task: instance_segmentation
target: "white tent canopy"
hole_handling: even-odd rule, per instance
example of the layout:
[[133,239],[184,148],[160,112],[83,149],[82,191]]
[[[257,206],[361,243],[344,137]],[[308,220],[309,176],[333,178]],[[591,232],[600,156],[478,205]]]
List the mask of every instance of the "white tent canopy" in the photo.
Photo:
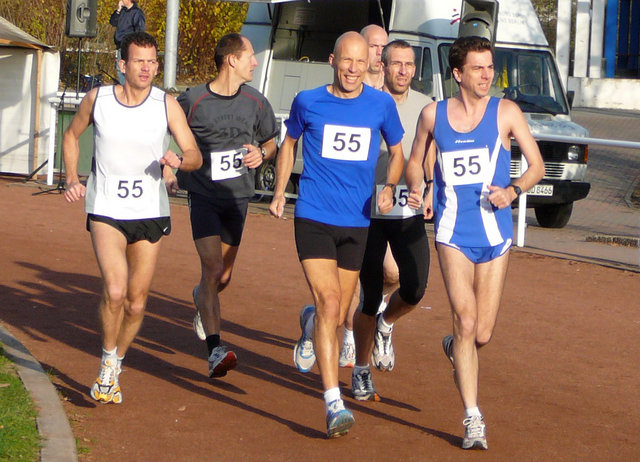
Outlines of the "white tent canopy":
[[46,159],[50,137],[55,135],[51,129],[51,113],[56,109],[49,104],[49,98],[56,96],[59,81],[60,59],[58,52],[20,29],[0,16],[0,80],[3,84],[0,88],[0,173],[28,174],[33,171]]

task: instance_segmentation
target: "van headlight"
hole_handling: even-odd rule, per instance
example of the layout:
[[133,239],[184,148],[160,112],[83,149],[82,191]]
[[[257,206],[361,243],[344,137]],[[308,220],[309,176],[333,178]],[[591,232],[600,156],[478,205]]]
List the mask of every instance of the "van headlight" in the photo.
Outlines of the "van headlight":
[[575,145],[571,145],[568,149],[568,160],[571,161],[578,161],[580,156],[580,150],[579,146]]

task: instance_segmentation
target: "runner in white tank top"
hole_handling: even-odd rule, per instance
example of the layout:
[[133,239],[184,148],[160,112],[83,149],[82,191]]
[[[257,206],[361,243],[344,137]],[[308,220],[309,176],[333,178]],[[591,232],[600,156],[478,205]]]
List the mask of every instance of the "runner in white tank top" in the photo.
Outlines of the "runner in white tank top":
[[[163,177],[163,168],[168,188],[174,191],[177,185],[168,174],[172,169],[193,170],[200,167],[202,159],[183,112],[174,98],[151,86],[158,69],[156,41],[150,34],[139,32],[125,36],[122,46],[122,58],[118,64],[125,75],[124,87],[119,85],[93,89],[83,99],[73,120],[64,135],[63,148],[66,173],[65,200],[75,202],[84,197],[88,218],[87,223],[104,286],[99,306],[103,338],[101,367],[90,393],[92,398],[103,403],[121,403],[123,398],[119,382],[122,361],[142,322],[151,281],[160,247],[160,238],[170,230],[169,207]],[[95,149],[91,172],[86,189],[80,181],[78,173],[79,138],[90,123],[94,123]],[[171,151],[164,152],[167,129],[171,131],[182,152],[182,158]]]

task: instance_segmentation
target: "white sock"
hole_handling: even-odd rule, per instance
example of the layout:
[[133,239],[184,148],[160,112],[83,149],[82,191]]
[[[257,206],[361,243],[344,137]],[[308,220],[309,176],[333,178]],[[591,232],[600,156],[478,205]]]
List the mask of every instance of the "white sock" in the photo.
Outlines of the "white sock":
[[[341,401],[340,391],[339,387],[335,387],[330,389],[329,389],[324,392],[324,399],[327,410],[329,409],[329,405],[335,401],[340,401],[339,405],[341,404],[342,400]],[[344,407],[343,403],[341,407]]]
[[343,342],[343,344],[352,343],[354,343],[354,339],[353,330],[349,329],[346,326],[344,329]]
[[471,417],[475,416],[482,417],[482,415],[480,411],[478,406],[475,407],[466,409],[465,411],[466,417]]
[[110,351],[108,350],[106,350],[103,346],[102,351],[102,358],[103,360],[108,357],[116,357],[117,355],[117,347]]
[[386,323],[384,319],[384,315],[380,315],[382,316],[379,316],[377,326],[380,331],[386,334],[391,333],[393,329],[393,323],[391,324]]
[[314,310],[313,314],[310,316],[308,318],[304,328],[304,332],[305,338],[309,339],[313,339],[314,317],[315,319],[315,310]]

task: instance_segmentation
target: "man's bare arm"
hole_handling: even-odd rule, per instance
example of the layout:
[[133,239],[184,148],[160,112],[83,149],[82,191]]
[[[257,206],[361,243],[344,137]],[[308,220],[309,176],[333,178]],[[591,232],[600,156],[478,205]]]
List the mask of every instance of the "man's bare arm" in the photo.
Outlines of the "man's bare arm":
[[295,159],[295,150],[297,139],[292,138],[287,134],[283,142],[280,147],[276,161],[276,183],[273,198],[269,208],[272,215],[278,218],[282,217],[286,200],[284,196],[285,189],[290,177]]
[[80,154],[79,143],[79,138],[91,122],[91,115],[98,89],[94,88],[84,97],[79,106],[78,110],[71,123],[64,133],[62,145],[65,168],[66,188],[64,195],[65,199],[69,202],[74,202],[85,196],[85,187],[80,183],[78,173],[78,162]]
[[177,144],[182,152],[181,158],[169,150],[161,162],[161,164],[185,171],[191,171],[196,170],[202,166],[202,157],[193,134],[187,122],[184,112],[174,97],[170,95],[166,95],[169,128]]

